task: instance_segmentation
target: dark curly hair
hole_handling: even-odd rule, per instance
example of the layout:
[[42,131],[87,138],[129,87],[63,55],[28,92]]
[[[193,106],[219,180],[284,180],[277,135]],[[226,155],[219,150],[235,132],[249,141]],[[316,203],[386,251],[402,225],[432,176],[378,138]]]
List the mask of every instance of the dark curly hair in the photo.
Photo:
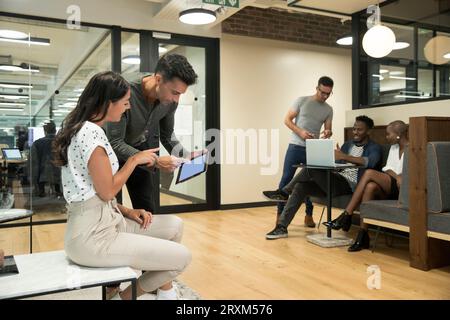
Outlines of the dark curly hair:
[[363,115],[356,117],[356,121],[364,122],[368,128],[368,129],[372,129],[374,126],[374,121],[370,118],[364,115]]

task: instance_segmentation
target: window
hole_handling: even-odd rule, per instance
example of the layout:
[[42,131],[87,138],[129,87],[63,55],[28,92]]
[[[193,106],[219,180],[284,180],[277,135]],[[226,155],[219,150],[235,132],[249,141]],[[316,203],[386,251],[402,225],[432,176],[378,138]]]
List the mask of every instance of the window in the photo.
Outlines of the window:
[[[436,99],[445,99],[450,97],[450,34],[442,31],[448,29],[444,23],[449,19],[440,19],[438,11],[433,13],[434,8],[427,6],[426,24],[417,16],[417,12],[413,13],[408,8],[407,2],[399,0],[395,7],[389,4],[381,7],[382,24],[388,26],[394,33],[396,37],[396,44],[390,54],[384,57],[376,59],[369,56],[364,52],[361,43],[356,43],[358,56],[352,58],[359,61],[359,70],[353,70],[354,98],[353,104],[354,108],[364,108],[418,102]],[[359,13],[360,22],[357,30],[353,30],[353,34],[359,34],[361,41],[367,29],[366,25],[367,13]],[[431,44],[438,37],[445,39],[444,44]],[[434,60],[431,56],[438,57],[439,61]],[[444,57],[449,52],[448,56]]]

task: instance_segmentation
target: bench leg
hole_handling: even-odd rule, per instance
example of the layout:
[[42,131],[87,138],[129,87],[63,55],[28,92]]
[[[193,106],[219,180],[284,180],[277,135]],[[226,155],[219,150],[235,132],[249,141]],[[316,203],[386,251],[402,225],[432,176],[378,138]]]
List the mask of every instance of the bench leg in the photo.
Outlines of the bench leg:
[[386,232],[385,235],[385,240],[386,246],[391,247],[393,247],[393,244],[395,239],[393,234],[390,234]]
[[137,281],[138,280],[134,279],[131,281],[132,287],[132,298],[130,299],[135,300],[137,299]]
[[377,229],[374,242],[372,245],[372,253],[374,252],[377,242],[381,227],[379,226],[377,226]]
[[102,286],[102,300],[106,300],[106,286]]
[[325,207],[323,207],[321,215],[317,228],[319,230],[323,216],[325,209]]

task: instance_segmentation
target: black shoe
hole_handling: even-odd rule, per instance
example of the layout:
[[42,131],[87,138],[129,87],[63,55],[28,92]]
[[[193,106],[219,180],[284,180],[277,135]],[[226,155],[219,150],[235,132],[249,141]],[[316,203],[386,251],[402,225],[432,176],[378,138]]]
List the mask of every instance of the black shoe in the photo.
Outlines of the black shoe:
[[284,193],[279,190],[275,190],[277,191],[263,191],[263,194],[268,200],[280,202],[287,202],[287,201],[289,197],[288,195]]
[[280,225],[277,225],[272,231],[266,234],[266,239],[271,240],[275,239],[284,238],[288,237],[288,233],[287,228]]
[[323,222],[324,225],[328,227],[330,226],[333,230],[340,230],[342,227],[342,230],[347,232],[350,229],[352,220],[352,215],[346,214],[345,210],[340,216],[330,222]]
[[349,252],[354,252],[359,251],[363,249],[368,249],[370,246],[370,239],[367,231],[363,229],[361,229],[358,234],[355,241],[348,249]]

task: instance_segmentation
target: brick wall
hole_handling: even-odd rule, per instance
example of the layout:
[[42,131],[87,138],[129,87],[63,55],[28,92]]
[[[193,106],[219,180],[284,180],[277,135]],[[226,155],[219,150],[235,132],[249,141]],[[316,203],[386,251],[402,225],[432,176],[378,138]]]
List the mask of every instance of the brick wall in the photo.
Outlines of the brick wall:
[[351,24],[349,20],[342,24],[340,19],[316,14],[297,12],[292,13],[274,9],[263,9],[249,6],[244,8],[222,22],[222,32],[237,35],[286,41],[336,47],[343,47],[336,44],[336,40],[346,34],[350,34],[351,30]]

